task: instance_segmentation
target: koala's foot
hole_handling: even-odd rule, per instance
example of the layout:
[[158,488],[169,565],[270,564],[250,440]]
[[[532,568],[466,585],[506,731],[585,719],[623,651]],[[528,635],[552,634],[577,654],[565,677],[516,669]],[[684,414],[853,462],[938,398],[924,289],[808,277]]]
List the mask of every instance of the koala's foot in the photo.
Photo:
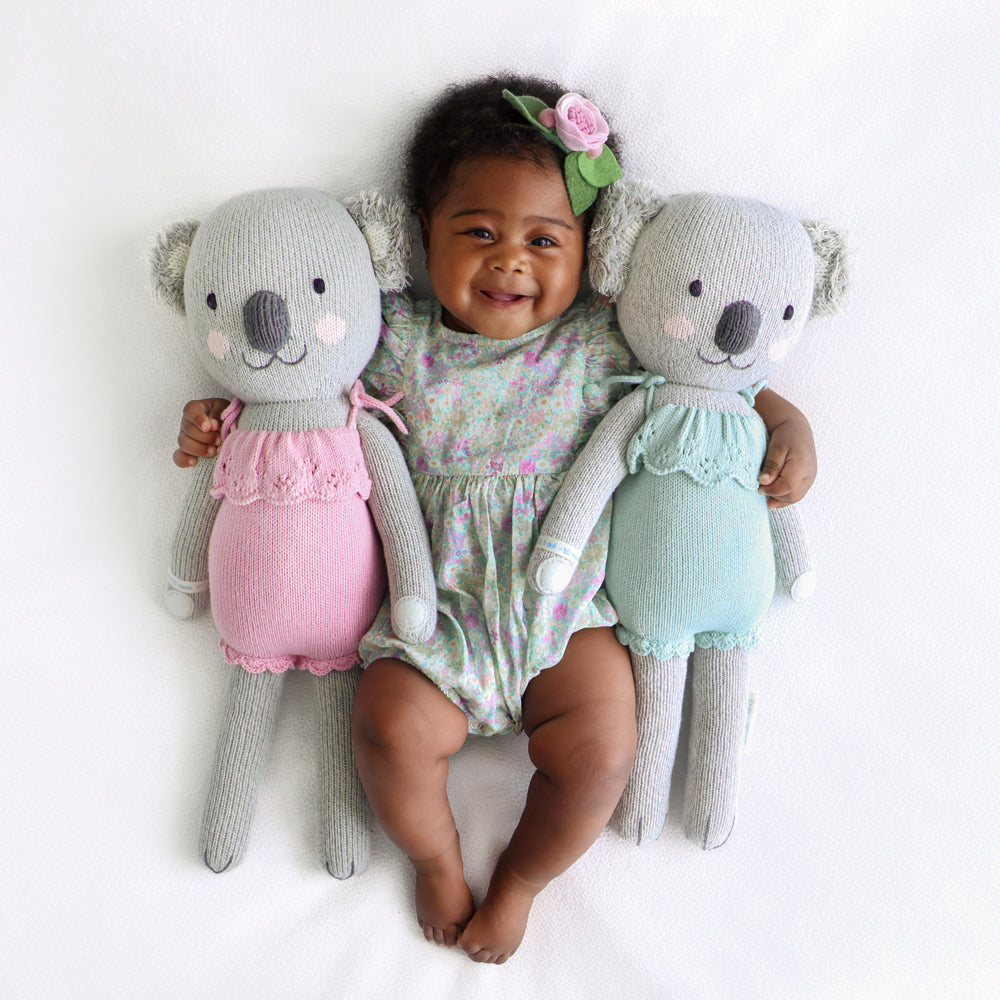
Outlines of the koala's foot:
[[338,879],[345,879],[366,871],[370,853],[370,812],[357,770],[351,735],[351,711],[361,672],[359,666],[345,671],[335,671],[315,679],[320,728],[320,781],[324,862],[329,874]]
[[326,841],[324,853],[325,857],[325,866],[329,874],[339,880],[345,880],[353,876],[363,874],[367,869],[370,857],[370,835],[367,828],[360,826],[339,835],[329,836]]
[[256,793],[271,738],[284,675],[270,673],[252,674],[240,667],[232,667],[230,688],[217,750],[201,836],[202,852],[206,865],[215,872],[227,871],[237,866],[245,855],[256,802]]
[[670,776],[668,771],[664,780],[647,785],[633,774],[614,813],[614,823],[620,835],[629,842],[640,846],[659,837],[665,823],[668,807]]
[[242,817],[229,813],[222,815],[215,809],[215,815],[206,815],[202,831],[201,844],[202,857],[206,866],[215,873],[222,873],[236,868],[244,858],[249,840],[250,816]]
[[692,656],[692,723],[685,805],[685,830],[688,837],[707,850],[717,848],[727,841],[735,824],[740,778],[747,726],[748,694],[747,654],[740,648],[730,650],[696,649]]
[[631,775],[615,814],[616,824],[622,836],[632,843],[641,844],[658,838],[664,825],[668,808],[670,787],[678,740],[687,667],[686,660],[680,657],[661,661],[650,654],[644,655],[631,650],[631,660],[635,683],[638,736],[636,756]]
[[340,881],[366,872],[370,857],[370,838],[369,809],[356,773],[347,787],[334,794],[326,796],[322,806],[325,811],[323,826],[324,852],[324,863],[329,874]]
[[696,843],[704,850],[713,850],[724,845],[730,837],[734,829],[737,817],[735,807],[732,812],[725,812],[717,814],[699,815],[688,813],[685,822],[685,833],[688,839]]

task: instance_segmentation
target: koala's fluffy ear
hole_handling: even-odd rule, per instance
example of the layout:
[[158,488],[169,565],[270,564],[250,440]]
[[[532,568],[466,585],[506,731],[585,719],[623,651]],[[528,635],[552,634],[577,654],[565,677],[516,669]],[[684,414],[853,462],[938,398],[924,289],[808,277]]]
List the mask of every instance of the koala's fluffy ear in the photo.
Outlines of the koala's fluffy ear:
[[345,206],[361,230],[369,245],[376,277],[382,291],[402,291],[409,284],[410,236],[408,214],[404,201],[397,197],[387,197],[377,192],[363,192],[344,201]]
[[613,299],[623,290],[628,275],[630,258],[640,231],[647,222],[656,215],[664,203],[664,199],[642,183],[619,181],[600,191],[593,223],[588,239],[589,274],[592,287],[599,293]]
[[155,244],[149,254],[149,262],[155,290],[159,297],[178,312],[184,313],[184,276],[189,253],[194,236],[199,224],[198,220],[187,220],[167,226],[158,236]]
[[816,257],[816,279],[811,312],[811,316],[825,316],[836,312],[845,300],[849,282],[849,255],[844,234],[824,221],[802,221],[812,243]]

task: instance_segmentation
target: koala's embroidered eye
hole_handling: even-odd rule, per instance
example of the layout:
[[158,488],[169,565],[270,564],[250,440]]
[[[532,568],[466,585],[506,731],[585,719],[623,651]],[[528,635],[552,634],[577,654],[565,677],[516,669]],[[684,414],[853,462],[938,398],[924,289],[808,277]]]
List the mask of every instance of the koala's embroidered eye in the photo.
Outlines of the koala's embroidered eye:
[[216,293],[211,292],[207,295],[206,302],[209,308],[214,311],[216,310],[218,305]]
[[314,290],[317,294],[324,294],[326,289],[326,285],[324,279],[320,278],[316,278],[313,282],[313,286]]
[[783,315],[783,319],[787,321],[793,317],[794,313],[794,308],[790,303],[785,309]]
[[695,279],[689,286],[689,293],[694,297],[698,297],[702,292],[702,284],[701,280]]

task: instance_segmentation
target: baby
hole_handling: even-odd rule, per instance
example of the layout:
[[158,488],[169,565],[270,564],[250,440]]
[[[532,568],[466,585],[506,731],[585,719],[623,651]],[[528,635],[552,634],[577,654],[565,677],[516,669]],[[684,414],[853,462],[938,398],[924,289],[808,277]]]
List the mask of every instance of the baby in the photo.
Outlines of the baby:
[[[568,587],[556,597],[540,596],[526,586],[528,562],[538,530],[564,473],[612,401],[607,379],[635,366],[608,306],[578,301],[591,205],[600,185],[617,175],[613,141],[593,104],[543,80],[491,78],[448,90],[419,123],[406,160],[406,192],[419,217],[435,299],[418,303],[397,295],[383,300],[384,338],[365,376],[378,391],[403,391],[399,408],[412,433],[402,443],[429,531],[438,590],[438,628],[429,643],[412,647],[395,638],[385,606],[360,647],[365,667],[354,704],[353,731],[359,771],[375,817],[415,867],[417,917],[428,941],[463,948],[475,961],[502,963],[519,947],[535,895],[587,851],[607,823],[629,776],[636,740],[634,689],[628,656],[613,635],[616,616],[602,589],[609,525],[608,510],[599,519]],[[458,833],[447,796],[448,761],[470,733],[483,734],[526,732],[534,767],[524,810],[477,909],[465,879]],[[772,434],[762,484],[776,506],[801,498],[815,474],[815,457],[808,423],[794,407],[765,389],[756,406]],[[220,401],[197,401],[187,405],[176,462],[184,466],[214,451]]]

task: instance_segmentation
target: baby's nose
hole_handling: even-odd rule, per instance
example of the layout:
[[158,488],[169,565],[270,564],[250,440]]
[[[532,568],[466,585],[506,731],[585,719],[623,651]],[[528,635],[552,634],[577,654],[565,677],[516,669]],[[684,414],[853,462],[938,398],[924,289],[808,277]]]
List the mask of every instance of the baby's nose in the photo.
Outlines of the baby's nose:
[[286,301],[279,295],[270,291],[263,290],[257,292],[247,300],[243,308],[244,330],[250,345],[258,350],[274,354],[288,341],[290,334],[290,316]]
[[496,269],[508,272],[525,270],[527,265],[527,255],[523,247],[509,244],[496,244],[494,250],[491,266]]

